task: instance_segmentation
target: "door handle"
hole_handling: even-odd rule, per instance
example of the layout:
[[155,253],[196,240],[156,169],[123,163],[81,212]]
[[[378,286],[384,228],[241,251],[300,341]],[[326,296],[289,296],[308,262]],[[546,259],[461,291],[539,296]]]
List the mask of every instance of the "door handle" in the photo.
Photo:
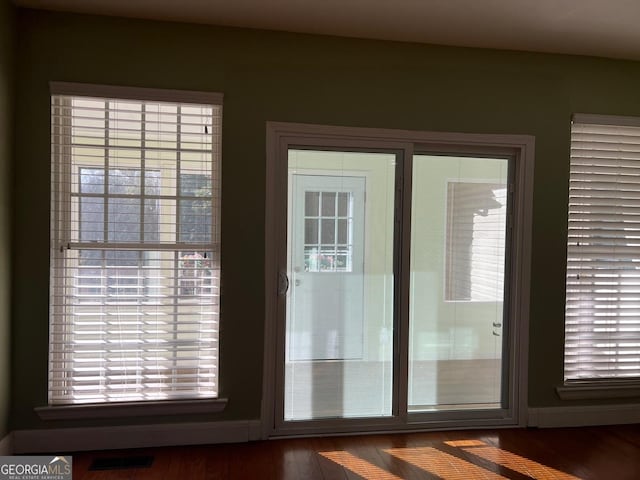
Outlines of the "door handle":
[[280,272],[278,276],[278,295],[284,295],[288,292],[289,286],[289,282],[288,275],[284,272]]

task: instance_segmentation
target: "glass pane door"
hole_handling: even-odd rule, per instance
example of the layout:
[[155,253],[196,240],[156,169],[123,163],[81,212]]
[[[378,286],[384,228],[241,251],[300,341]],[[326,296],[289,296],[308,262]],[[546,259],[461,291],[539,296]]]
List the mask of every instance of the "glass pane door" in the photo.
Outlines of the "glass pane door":
[[503,330],[505,254],[505,239],[507,212],[507,189],[509,161],[505,159],[423,155],[414,155],[413,160],[412,194],[408,411],[415,412],[474,409],[495,409],[503,407],[503,346],[505,339]]
[[336,418],[382,417],[392,415],[393,293],[393,259],[395,154],[304,150],[288,151],[287,271],[290,283],[286,301],[284,388],[284,421]]

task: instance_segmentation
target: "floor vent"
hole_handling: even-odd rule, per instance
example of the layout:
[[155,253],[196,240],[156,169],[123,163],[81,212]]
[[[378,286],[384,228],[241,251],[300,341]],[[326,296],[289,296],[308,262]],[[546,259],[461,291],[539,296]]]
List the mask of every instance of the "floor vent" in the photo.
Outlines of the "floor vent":
[[152,456],[135,456],[131,457],[111,457],[94,459],[89,468],[90,471],[126,469],[147,468],[151,467],[154,457]]

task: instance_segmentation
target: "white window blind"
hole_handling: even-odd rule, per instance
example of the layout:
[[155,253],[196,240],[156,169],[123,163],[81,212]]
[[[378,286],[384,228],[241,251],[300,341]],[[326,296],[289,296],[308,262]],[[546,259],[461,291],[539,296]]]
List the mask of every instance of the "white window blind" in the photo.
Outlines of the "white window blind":
[[621,380],[640,377],[640,124],[638,120],[623,117],[585,116],[576,115],[571,130],[570,183],[569,200],[564,373],[566,382],[604,379]]
[[447,221],[445,298],[450,301],[475,301],[498,302],[503,301],[507,189],[505,184],[498,184],[471,182],[449,182],[447,186]]
[[[157,101],[158,91],[152,90],[151,100],[128,94],[124,98],[63,94],[52,89],[52,192],[49,399],[51,405],[133,401],[214,398],[218,392],[219,232],[221,96],[213,95],[211,102],[199,104]],[[168,92],[169,97],[179,96],[180,92]]]

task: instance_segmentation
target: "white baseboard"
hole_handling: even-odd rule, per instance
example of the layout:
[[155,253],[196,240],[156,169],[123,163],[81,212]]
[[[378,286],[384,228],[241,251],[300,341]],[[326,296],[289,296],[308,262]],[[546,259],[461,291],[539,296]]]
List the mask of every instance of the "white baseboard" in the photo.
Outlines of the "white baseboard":
[[4,438],[0,439],[0,456],[8,456],[14,454],[13,447],[13,433],[8,433]]
[[640,423],[640,404],[625,404],[620,405],[579,406],[561,407],[529,408],[528,413],[528,426],[545,428],[562,427],[572,427]]
[[184,445],[245,442],[260,439],[261,425],[259,420],[252,421],[238,421],[194,423],[140,425],[105,427],[92,427],[27,430],[18,430],[13,432],[13,452],[17,454],[31,453],[64,452],[152,447]]

